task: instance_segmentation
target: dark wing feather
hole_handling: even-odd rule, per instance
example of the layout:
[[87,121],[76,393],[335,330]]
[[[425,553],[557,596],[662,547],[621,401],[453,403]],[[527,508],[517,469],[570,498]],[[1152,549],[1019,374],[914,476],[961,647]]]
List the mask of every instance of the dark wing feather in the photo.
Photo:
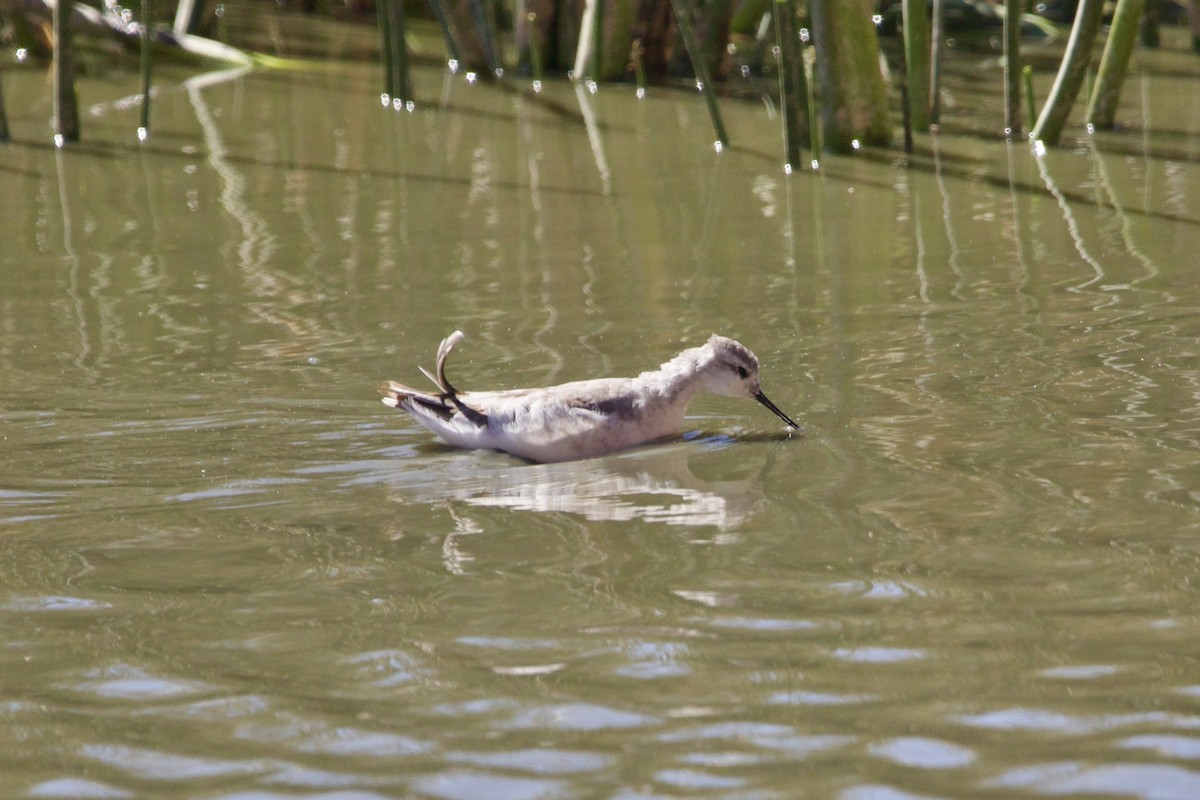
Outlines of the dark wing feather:
[[384,403],[397,408],[405,399],[412,402],[448,421],[457,412],[473,423],[482,427],[488,424],[488,416],[466,405],[458,398],[458,392],[449,382],[445,375],[445,363],[449,354],[465,336],[461,331],[456,330],[439,343],[436,359],[436,374],[432,374],[422,367],[418,367],[441,391],[436,395],[418,391],[390,380],[381,390],[384,395]]
[[416,390],[394,381],[390,381],[380,387],[384,403],[394,408],[401,408],[405,402],[411,402],[444,419],[449,420],[456,412],[455,407],[447,403],[444,397]]
[[445,420],[449,420],[459,413],[476,425],[485,426],[489,423],[487,415],[471,408],[461,401],[456,394],[432,394],[416,390],[394,381],[390,381],[380,389],[387,405],[400,408],[405,401],[411,402]]

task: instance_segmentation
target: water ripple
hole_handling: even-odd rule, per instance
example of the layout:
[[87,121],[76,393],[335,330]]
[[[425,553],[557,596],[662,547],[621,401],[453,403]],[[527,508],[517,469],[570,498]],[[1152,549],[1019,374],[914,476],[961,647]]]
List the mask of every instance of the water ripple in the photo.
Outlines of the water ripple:
[[830,652],[833,657],[842,661],[862,663],[892,663],[917,660],[927,658],[925,651],[917,649],[875,646],[873,647],[838,648]]
[[567,785],[560,781],[543,779],[510,777],[478,772],[458,771],[449,771],[416,779],[411,785],[420,793],[447,800],[477,800],[482,797],[497,800],[540,800],[544,798],[562,796],[565,792]]
[[1095,766],[1077,762],[1059,762],[1009,770],[985,782],[984,787],[994,789],[1020,789],[1050,795],[1092,794],[1097,795],[1119,795],[1152,800],[1192,800],[1200,796],[1200,772],[1169,765],[1120,763]]
[[885,741],[871,746],[870,750],[872,754],[904,766],[928,769],[942,769],[964,767],[975,762],[976,756],[972,751],[964,747],[939,740],[920,737],[902,737]]
[[548,775],[592,772],[607,768],[613,764],[612,757],[595,753],[547,748],[491,752],[480,752],[452,751],[445,754],[444,758],[451,763],[464,763],[474,766],[509,769]]
[[122,771],[139,779],[178,782],[186,782],[200,779],[221,778],[260,774],[270,770],[269,762],[258,760],[235,760],[210,757],[180,755],[160,750],[108,744],[91,744],[82,746],[79,751],[82,756]]
[[73,800],[118,800],[135,797],[132,792],[87,779],[63,777],[44,781],[29,788],[25,795],[34,798],[69,798]]
[[801,734],[790,726],[770,723],[754,722],[719,722],[668,732],[658,737],[665,742],[728,741],[739,742],[787,754],[791,757],[805,757],[816,753],[841,747],[855,741],[856,737],[848,735],[814,734]]
[[746,779],[730,776],[721,776],[690,769],[665,769],[655,773],[655,780],[680,790],[705,792],[716,790],[738,788],[745,785]]
[[657,724],[659,720],[652,716],[585,703],[568,703],[535,707],[524,710],[514,716],[504,727],[516,729],[544,729],[586,731],[640,727]]
[[828,706],[845,705],[871,702],[878,699],[877,695],[868,694],[840,694],[834,693],[796,690],[775,693],[769,696],[768,703],[778,705],[817,706]]
[[1163,712],[1148,712],[1090,716],[1069,714],[1033,708],[1010,708],[995,711],[957,717],[957,722],[972,727],[999,730],[1016,730],[1054,732],[1064,734],[1084,734],[1137,725],[1155,725],[1192,730],[1200,729],[1200,717]]
[[1116,747],[1131,749],[1141,749],[1150,750],[1163,757],[1170,758],[1193,760],[1200,760],[1200,738],[1166,735],[1147,734],[1124,738],[1115,743]]
[[903,791],[886,785],[863,785],[849,788],[844,790],[837,795],[837,800],[938,800],[930,795],[920,795]]
[[17,597],[11,598],[0,605],[0,610],[7,611],[30,612],[75,612],[105,610],[113,608],[110,603],[87,598],[57,595],[47,596]]

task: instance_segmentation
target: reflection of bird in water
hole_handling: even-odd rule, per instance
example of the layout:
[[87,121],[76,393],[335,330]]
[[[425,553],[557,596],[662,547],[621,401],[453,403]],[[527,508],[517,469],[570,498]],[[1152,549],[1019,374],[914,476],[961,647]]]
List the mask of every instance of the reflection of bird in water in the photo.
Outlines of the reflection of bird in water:
[[[463,532],[461,522],[475,520],[468,507],[502,509],[512,511],[574,515],[593,522],[643,522],[685,527],[694,532],[710,527],[722,532],[735,531],[765,506],[762,475],[770,470],[771,459],[748,453],[748,458],[740,461],[719,455],[730,445],[727,437],[698,438],[634,453],[617,454],[609,458],[533,465],[514,470],[510,461],[489,457],[462,459],[442,457],[420,462],[409,459],[395,462],[397,470],[389,480],[394,500],[407,506],[422,505],[448,508],[455,517],[455,535],[483,532],[495,522],[481,523]],[[692,468],[696,467],[707,477],[700,477]]]
[[384,404],[407,411],[417,422],[451,444],[463,448],[501,450],[529,460],[547,462],[589,458],[668,436],[680,429],[688,403],[703,392],[758,400],[793,429],[800,427],[771,402],[760,388],[758,358],[739,342],[715,334],[702,346],[686,350],[655,369],[631,378],[609,378],[578,381],[545,388],[482,392],[458,392],[445,378],[445,359],[465,335],[455,330],[438,347],[435,375],[421,369],[440,390],[436,393],[422,392],[392,381],[383,387]]

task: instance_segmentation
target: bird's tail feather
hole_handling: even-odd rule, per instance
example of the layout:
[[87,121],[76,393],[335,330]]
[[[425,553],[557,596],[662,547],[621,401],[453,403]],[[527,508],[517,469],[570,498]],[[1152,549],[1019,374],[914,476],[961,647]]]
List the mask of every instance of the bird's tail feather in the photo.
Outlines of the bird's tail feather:
[[447,358],[460,341],[466,337],[461,330],[457,330],[442,340],[437,351],[435,373],[431,373],[423,367],[419,367],[422,373],[434,383],[440,393],[436,395],[416,390],[391,380],[381,389],[384,395],[383,402],[392,407],[401,407],[406,400],[417,405],[444,419],[449,419],[456,410],[478,425],[487,425],[487,416],[463,404],[458,398],[458,392],[445,376],[445,363]]
[[436,357],[436,374],[432,374],[421,366],[420,371],[433,382],[444,395],[453,397],[458,391],[450,384],[445,374],[445,363],[448,356],[461,340],[465,339],[465,334],[460,330],[456,330],[451,334],[443,339],[439,345]]
[[437,395],[414,389],[395,381],[390,381],[380,387],[380,391],[383,395],[382,402],[386,405],[395,408],[403,408],[408,404],[418,406],[444,419],[449,419],[453,414],[455,407],[447,403],[444,395]]

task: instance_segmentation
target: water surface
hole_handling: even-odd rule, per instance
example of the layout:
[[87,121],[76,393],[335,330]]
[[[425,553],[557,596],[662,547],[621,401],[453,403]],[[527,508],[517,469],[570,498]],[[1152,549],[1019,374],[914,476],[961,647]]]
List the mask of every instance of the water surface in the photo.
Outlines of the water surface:
[[[18,797],[378,798],[711,797],[1194,797],[1200,795],[1200,282],[1200,133],[1194,65],[1164,71],[1145,61],[1127,88],[1126,133],[1077,140],[1044,155],[976,136],[998,104],[971,61],[949,77],[946,130],[907,161],[890,151],[824,160],[820,173],[782,174],[778,122],[764,105],[722,101],[735,148],[716,154],[700,98],[663,90],[638,103],[630,89],[510,91],[423,69],[414,113],[383,110],[373,67],[209,75],[164,70],[151,140],[137,144],[132,75],[83,81],[85,143],[59,152],[48,143],[46,83],[30,70],[3,73],[15,143],[1,148],[0,459],[0,795]],[[696,402],[680,440],[570,465],[529,465],[500,454],[454,452],[376,400],[380,380],[418,381],[440,338],[457,327],[469,334],[449,366],[458,385],[496,389],[643,370],[720,331],[758,352],[768,395],[807,429],[790,438],[764,408],[719,397]]]

